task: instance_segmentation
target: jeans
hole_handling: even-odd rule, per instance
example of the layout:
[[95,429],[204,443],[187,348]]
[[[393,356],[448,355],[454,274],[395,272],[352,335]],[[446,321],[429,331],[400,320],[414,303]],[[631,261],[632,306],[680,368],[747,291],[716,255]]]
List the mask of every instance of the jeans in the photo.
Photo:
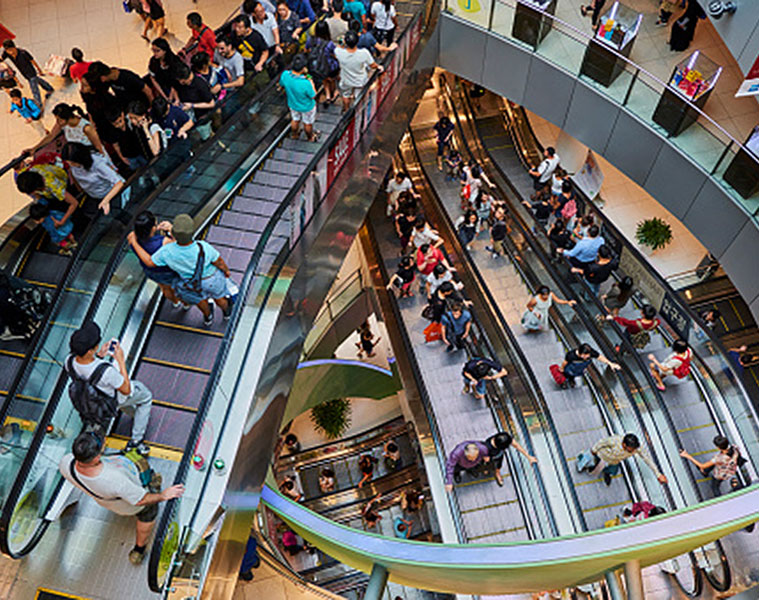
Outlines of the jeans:
[[611,464],[607,464],[602,471],[602,473],[608,474],[611,478],[612,477],[618,474],[620,470],[620,464],[616,464],[612,465]]
[[148,164],[147,160],[143,155],[139,155],[134,157],[127,157],[128,164],[129,168],[135,171],[144,166]]
[[[477,381],[474,385],[475,392],[479,395],[484,395],[486,390],[486,384],[484,379],[477,380]],[[472,385],[472,381],[468,378],[464,376],[464,382],[465,386],[469,387]]]
[[587,282],[587,284],[591,291],[594,296],[598,296],[600,288],[600,283]]
[[40,76],[36,76],[27,80],[31,90],[32,94],[37,105],[44,110],[44,105],[41,99],[39,88],[40,86],[49,93],[53,93],[54,89],[51,85]]

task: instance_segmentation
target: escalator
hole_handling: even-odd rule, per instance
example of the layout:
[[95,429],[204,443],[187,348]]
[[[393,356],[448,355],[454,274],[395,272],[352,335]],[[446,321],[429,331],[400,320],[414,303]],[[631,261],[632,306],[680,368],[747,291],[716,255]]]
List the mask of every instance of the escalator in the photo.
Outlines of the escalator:
[[[273,83],[236,114],[188,170],[167,181],[139,209],[150,208],[161,220],[185,211],[194,215],[198,236],[218,247],[240,289],[229,322],[218,317],[212,328],[203,329],[199,311],[177,312],[166,306],[153,285],[146,281],[133,254],[125,249],[126,226],[136,211],[99,221],[97,235],[88,237],[78,256],[71,284],[88,284],[94,295],[89,305],[76,306],[69,294],[62,294],[52,309],[54,318],[64,314],[73,328],[87,318],[100,323],[104,338],[117,337],[127,353],[130,374],[150,386],[155,400],[146,439],[153,449],[151,460],[167,485],[172,480],[186,483],[187,494],[164,508],[149,561],[143,566],[153,591],[161,591],[174,565],[181,567],[182,556],[175,556],[173,537],[180,515],[185,528],[192,520],[206,518],[207,492],[223,493],[216,478],[210,488],[206,477],[220,474],[214,457],[220,445],[231,441],[223,435],[234,393],[241,376],[251,374],[241,369],[238,361],[263,358],[252,339],[270,338],[269,319],[276,314],[263,310],[272,295],[287,289],[290,274],[280,277],[278,273],[349,156],[344,152],[338,165],[333,157],[337,145],[350,138],[350,151],[366,130],[419,39],[422,21],[415,6],[408,6],[412,13],[400,19],[404,34],[404,55],[392,54],[385,60],[391,67],[386,74],[374,76],[354,107],[342,116],[337,105],[318,110],[317,125],[323,141],[315,144],[289,139],[289,115],[284,99]],[[80,429],[80,422],[65,393],[66,379],[56,364],[47,380],[49,400],[21,467],[7,478],[15,481],[2,516],[3,550],[15,558],[30,553],[70,500],[56,468],[58,460]],[[112,449],[122,446],[130,426],[129,417],[119,417],[106,442]],[[42,345],[59,357],[68,340],[58,337],[55,353],[50,326],[45,327]],[[113,518],[102,524],[106,540],[111,531],[121,538],[123,530]],[[192,552],[203,539],[182,536]],[[35,381],[37,364],[25,374],[25,382]],[[80,521],[71,535],[79,535],[86,523]],[[96,581],[71,582],[86,588]],[[119,586],[117,577],[106,585]],[[45,434],[49,424],[55,435]],[[208,523],[198,525],[203,533]]]
[[[628,348],[643,377],[652,393],[646,395],[648,407],[643,413],[647,429],[661,449],[659,454],[668,457],[681,488],[679,504],[683,502],[690,504],[709,497],[705,479],[679,464],[677,454],[681,447],[697,449],[700,454],[712,452],[711,438],[717,433],[727,434],[750,453],[755,443],[755,434],[745,424],[746,399],[739,406],[740,412],[724,416],[709,396],[714,384],[701,378],[702,370],[709,374],[708,367],[698,369],[696,377],[670,384],[666,393],[661,394],[654,390],[642,359],[634,349]],[[475,119],[483,146],[492,145],[489,155],[502,174],[508,170],[510,182],[525,192],[528,179],[523,171],[519,171],[514,161],[529,154],[528,150],[511,150],[510,163],[502,171],[499,164],[508,140],[486,124],[491,117]],[[730,575],[722,547],[718,544],[705,550],[697,559],[706,577],[716,589],[723,590],[730,586]],[[667,352],[665,344],[670,344],[676,332],[664,327],[661,336],[655,336],[648,350],[660,355]],[[582,283],[567,272],[565,276],[578,299],[592,296]],[[594,318],[601,318],[604,312],[599,303],[595,301],[584,305]],[[604,236],[618,242],[622,239],[609,223],[604,222]],[[612,341],[620,336],[614,327],[600,330]],[[633,319],[637,314],[637,309],[631,307],[627,316]],[[515,135],[509,139],[516,141],[520,138]],[[543,236],[538,236],[538,241],[544,241]],[[750,481],[750,474],[743,480]],[[612,347],[616,342],[606,344]]]

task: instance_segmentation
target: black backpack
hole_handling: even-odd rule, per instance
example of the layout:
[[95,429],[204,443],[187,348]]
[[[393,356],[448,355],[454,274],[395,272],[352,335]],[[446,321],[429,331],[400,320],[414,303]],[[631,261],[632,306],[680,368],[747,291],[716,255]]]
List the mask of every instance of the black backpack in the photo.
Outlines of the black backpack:
[[313,77],[324,78],[330,74],[330,64],[327,49],[328,41],[320,38],[314,38],[314,45],[309,52],[308,65],[308,71]]
[[96,387],[106,369],[110,366],[107,362],[103,362],[97,366],[89,379],[81,378],[75,371],[73,365],[74,356],[70,355],[67,359],[65,370],[72,380],[68,389],[72,404],[79,414],[85,426],[98,425],[106,431],[112,418],[116,415],[118,406],[116,395],[109,396]]

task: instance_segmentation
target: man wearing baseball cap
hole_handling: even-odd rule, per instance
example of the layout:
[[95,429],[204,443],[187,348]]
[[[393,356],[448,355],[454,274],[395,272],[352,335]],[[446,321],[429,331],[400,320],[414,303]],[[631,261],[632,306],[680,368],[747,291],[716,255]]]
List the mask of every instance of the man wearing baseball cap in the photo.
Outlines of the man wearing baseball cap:
[[143,264],[148,267],[168,267],[177,273],[181,280],[176,286],[176,293],[185,305],[196,304],[203,314],[205,326],[210,326],[214,319],[213,307],[208,300],[212,298],[222,311],[225,320],[231,315],[231,308],[228,299],[227,279],[230,275],[229,269],[218,250],[204,240],[194,240],[195,225],[191,216],[187,214],[179,214],[173,221],[172,232],[175,242],[165,244],[150,256],[137,241],[134,232],[130,232],[127,239]]
[[[99,370],[99,377],[94,385],[103,395],[116,398],[118,408],[133,417],[131,438],[127,445],[127,450],[134,448],[142,455],[147,456],[151,450],[144,441],[152,405],[152,392],[140,381],[131,381],[126,367],[124,353],[118,341],[113,341],[113,347],[109,349],[111,342],[106,342],[98,349],[101,339],[100,327],[93,321],[86,321],[70,338],[70,356],[66,359],[65,368],[70,377],[76,376],[89,381],[101,365],[105,366]],[[105,359],[108,354],[112,355],[115,365]]]

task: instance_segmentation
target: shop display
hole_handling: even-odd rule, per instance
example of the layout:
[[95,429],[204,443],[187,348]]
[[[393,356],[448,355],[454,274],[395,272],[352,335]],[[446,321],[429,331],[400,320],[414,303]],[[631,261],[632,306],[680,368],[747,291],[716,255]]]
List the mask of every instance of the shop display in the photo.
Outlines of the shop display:
[[535,50],[552,28],[553,22],[551,15],[555,14],[557,0],[517,0],[512,31],[513,37],[528,44]]
[[725,171],[723,178],[730,185],[744,198],[748,199],[759,192],[759,169],[756,164],[759,159],[759,124],[752,130],[744,144],[745,149],[741,148],[735,155]]
[[618,50],[620,50],[633,40],[637,33],[642,20],[642,15],[616,1],[612,6],[608,13],[602,15],[595,33],[595,39],[599,40],[613,47]]
[[663,92],[653,116],[653,121],[662,127],[672,136],[678,135],[696,121],[719,77],[722,71],[721,67],[697,50],[685,60],[675,66],[668,85]]
[[625,68],[625,58],[629,57],[642,20],[642,14],[615,1],[607,12],[601,16],[594,35],[588,43],[581,68],[581,74],[586,76],[605,86],[609,86],[621,73]]

